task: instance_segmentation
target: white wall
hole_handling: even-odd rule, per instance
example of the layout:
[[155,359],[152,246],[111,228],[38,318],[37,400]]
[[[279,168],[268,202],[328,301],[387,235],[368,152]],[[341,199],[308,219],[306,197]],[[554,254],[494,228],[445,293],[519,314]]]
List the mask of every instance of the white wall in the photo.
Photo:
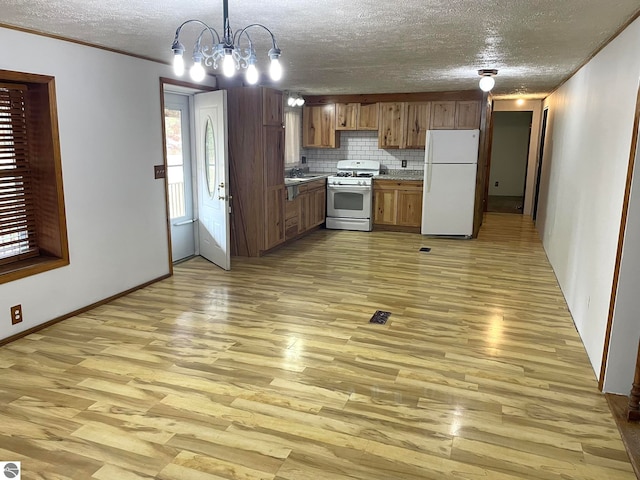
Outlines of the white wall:
[[[390,170],[423,170],[425,153],[424,149],[390,149],[386,150],[378,148],[378,139],[376,131],[340,131],[340,148],[334,149],[319,149],[311,148],[303,150],[302,154],[306,155],[310,171],[331,173],[336,171],[336,165],[339,160],[378,160],[385,167]],[[407,168],[401,168],[402,160],[407,160]]]
[[637,51],[640,44],[640,20],[636,20],[545,102],[549,107],[549,123],[537,222],[549,260],[553,267],[595,372],[599,376],[604,345],[627,169],[640,68],[640,56]]
[[[172,75],[168,66],[96,49],[7,29],[0,29],[0,44],[12,46],[0,54],[0,69],[55,76],[63,178],[70,256],[69,266],[0,285],[0,338],[7,337],[169,273],[164,183],[153,178],[153,165],[163,164],[159,77]],[[24,321],[12,327],[9,315],[11,305],[22,304]]]

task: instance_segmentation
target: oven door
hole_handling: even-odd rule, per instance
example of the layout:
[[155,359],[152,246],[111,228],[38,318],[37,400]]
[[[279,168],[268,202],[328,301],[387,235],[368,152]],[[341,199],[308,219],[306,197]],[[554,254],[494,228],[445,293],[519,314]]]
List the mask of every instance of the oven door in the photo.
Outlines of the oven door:
[[371,217],[372,203],[372,186],[344,185],[327,185],[327,217],[344,218],[352,218],[367,219]]

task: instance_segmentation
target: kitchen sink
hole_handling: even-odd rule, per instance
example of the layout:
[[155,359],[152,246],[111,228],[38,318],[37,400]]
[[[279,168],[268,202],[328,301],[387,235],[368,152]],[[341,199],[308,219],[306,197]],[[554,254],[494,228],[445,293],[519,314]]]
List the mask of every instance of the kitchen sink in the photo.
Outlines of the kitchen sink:
[[293,185],[301,183],[308,182],[312,181],[316,179],[321,179],[325,178],[325,175],[311,174],[304,174],[303,176],[297,177],[285,177],[284,182],[285,180],[285,185]]

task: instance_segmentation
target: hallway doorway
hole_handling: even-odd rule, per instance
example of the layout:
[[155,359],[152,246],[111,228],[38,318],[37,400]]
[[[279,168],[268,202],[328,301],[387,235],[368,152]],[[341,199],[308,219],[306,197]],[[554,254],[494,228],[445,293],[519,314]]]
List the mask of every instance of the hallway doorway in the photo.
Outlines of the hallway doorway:
[[533,111],[498,111],[493,113],[493,135],[490,165],[487,211],[492,212],[523,214],[526,179]]

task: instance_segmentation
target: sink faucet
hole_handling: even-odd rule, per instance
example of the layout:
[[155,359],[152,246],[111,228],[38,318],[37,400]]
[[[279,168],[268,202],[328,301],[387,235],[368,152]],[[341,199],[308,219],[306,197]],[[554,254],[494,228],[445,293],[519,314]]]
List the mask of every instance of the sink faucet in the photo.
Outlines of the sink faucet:
[[295,167],[290,170],[289,175],[292,178],[298,177],[302,177],[303,176],[303,172],[302,168],[296,167]]

